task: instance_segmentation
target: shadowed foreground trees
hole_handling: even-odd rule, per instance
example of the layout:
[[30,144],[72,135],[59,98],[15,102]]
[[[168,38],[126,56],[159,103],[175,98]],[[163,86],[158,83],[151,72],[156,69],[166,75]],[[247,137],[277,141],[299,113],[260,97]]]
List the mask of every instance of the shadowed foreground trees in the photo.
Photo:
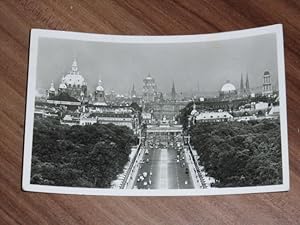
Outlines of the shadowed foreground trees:
[[220,187],[233,187],[246,186],[267,185],[282,184],[282,178],[281,143],[279,120],[261,120],[263,121],[240,122],[235,122],[208,124],[197,124],[191,130],[191,141],[200,156],[200,163],[204,166],[208,176],[214,177],[216,180],[215,186]]
[[33,137],[32,160],[31,183],[35,184],[39,184],[63,186],[90,187],[98,187],[105,188],[110,187],[111,181],[115,179],[117,174],[121,173],[131,151],[131,147],[136,141],[132,131],[128,128],[124,126],[117,126],[112,124],[102,125],[98,124],[83,126],[75,126],[61,125],[58,121],[51,119],[40,118],[35,120]]

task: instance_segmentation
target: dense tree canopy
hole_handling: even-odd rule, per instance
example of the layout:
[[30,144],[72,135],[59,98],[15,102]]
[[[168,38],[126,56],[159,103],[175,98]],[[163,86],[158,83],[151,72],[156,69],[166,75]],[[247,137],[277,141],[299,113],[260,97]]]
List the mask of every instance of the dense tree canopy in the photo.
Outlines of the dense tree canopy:
[[75,126],[61,125],[57,120],[42,118],[35,119],[33,137],[32,160],[31,183],[64,186],[91,187],[110,187],[111,180],[115,179],[117,174],[121,173],[131,151],[131,147],[136,140],[131,130],[124,126],[118,126],[111,124],[104,125],[98,124],[83,126]]
[[189,102],[184,108],[180,110],[180,114],[179,114],[176,119],[178,122],[179,120],[182,125],[184,130],[186,130],[188,126],[188,117],[190,116],[191,112],[193,109],[193,102]]
[[204,166],[208,176],[214,177],[216,181],[215,185],[219,187],[226,187],[249,186],[282,184],[282,178],[281,145],[279,120],[261,120],[263,121],[240,122],[213,123],[197,124],[191,130],[191,141],[200,156],[200,163]]

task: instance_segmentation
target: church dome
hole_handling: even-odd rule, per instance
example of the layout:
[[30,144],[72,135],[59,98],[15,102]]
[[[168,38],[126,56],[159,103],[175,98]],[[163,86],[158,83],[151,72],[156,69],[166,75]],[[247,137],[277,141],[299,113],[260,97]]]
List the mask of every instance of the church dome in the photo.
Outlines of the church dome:
[[50,92],[55,92],[54,84],[52,80],[51,85],[49,89]]
[[101,86],[97,86],[96,91],[104,91],[104,88]]
[[151,83],[156,81],[154,79],[149,73],[145,79],[144,77],[144,82]]
[[80,87],[86,84],[84,77],[80,74],[78,67],[78,65],[76,60],[75,58],[72,64],[71,71],[62,78],[62,83],[65,83],[67,87],[68,86],[73,86]]
[[198,112],[196,109],[196,105],[194,102],[193,106],[193,110],[191,112],[191,116],[195,116],[199,113]]
[[63,83],[62,82],[59,86],[59,89],[66,89],[67,88],[65,84]]
[[73,86],[74,85],[79,86],[77,85],[82,86],[84,82],[84,78],[79,74],[67,74],[63,79],[63,81],[65,84]]
[[55,92],[55,88],[54,87],[50,87],[49,91],[51,92]]
[[104,88],[102,86],[102,82],[100,79],[98,82],[98,86],[96,87],[96,91],[104,91]]
[[228,82],[222,86],[221,91],[222,92],[226,93],[235,92],[236,90],[235,86],[232,84]]
[[193,116],[197,114],[199,112],[197,110],[193,109],[191,112],[192,117]]

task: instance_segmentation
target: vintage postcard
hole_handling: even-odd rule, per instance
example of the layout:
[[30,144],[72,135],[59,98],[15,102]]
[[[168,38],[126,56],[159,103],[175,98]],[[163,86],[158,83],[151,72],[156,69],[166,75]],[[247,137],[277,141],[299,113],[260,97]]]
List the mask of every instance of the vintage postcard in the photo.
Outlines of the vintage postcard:
[[35,29],[31,31],[25,129],[23,173],[23,190],[36,192],[101,195],[158,196],[236,194],[285,191],[289,191],[289,181],[286,97],[282,24],[251,29],[213,34],[177,36],[128,36],[106,35]]

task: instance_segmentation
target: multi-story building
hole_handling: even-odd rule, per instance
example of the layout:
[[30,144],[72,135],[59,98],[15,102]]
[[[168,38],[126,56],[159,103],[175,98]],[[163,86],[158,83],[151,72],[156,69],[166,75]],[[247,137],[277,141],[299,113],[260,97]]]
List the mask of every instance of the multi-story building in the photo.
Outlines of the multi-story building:
[[159,102],[151,104],[151,111],[153,115],[153,117],[157,120],[163,120],[161,119],[165,116],[168,120],[174,120],[176,116],[180,113],[180,110],[184,108],[187,105],[188,101],[162,101],[164,102]]
[[137,119],[134,115],[126,113],[119,114],[113,113],[88,113],[90,114],[85,114],[80,117],[79,125],[89,125],[97,123],[100,124],[114,124],[120,126],[126,126],[130,128],[131,129],[136,129],[138,123]]
[[263,81],[263,87],[262,94],[267,96],[272,94],[273,93],[272,88],[271,80],[271,76],[269,72],[270,71],[266,71],[264,72]]
[[105,94],[104,89],[102,85],[102,81],[100,79],[98,82],[98,86],[96,88],[94,95],[94,99],[93,104],[96,105],[103,105],[103,106],[107,105],[105,97]]
[[151,77],[150,74],[142,81],[144,82],[143,89],[143,100],[145,103],[154,102],[158,96],[157,90],[157,86],[155,82],[154,78]]
[[233,120],[233,116],[227,112],[219,111],[217,112],[202,112],[197,115],[195,119],[196,121],[196,123],[215,122],[224,122],[231,121]]

